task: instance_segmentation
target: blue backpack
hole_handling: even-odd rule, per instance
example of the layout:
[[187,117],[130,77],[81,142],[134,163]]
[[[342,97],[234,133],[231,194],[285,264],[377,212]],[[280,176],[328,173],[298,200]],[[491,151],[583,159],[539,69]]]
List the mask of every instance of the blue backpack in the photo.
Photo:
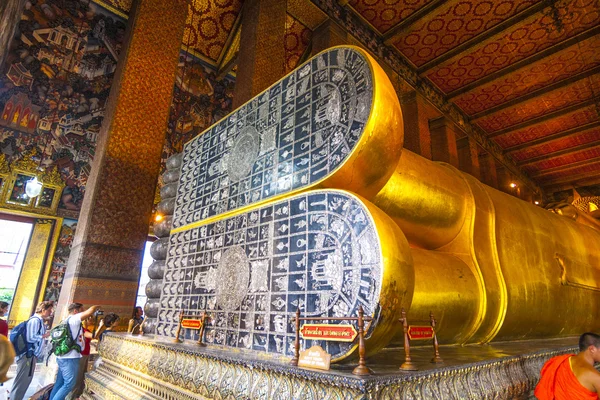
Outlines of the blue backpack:
[[[27,325],[33,317],[32,317],[27,320],[22,322],[12,329],[10,333],[9,338],[14,348],[16,356],[19,356],[25,354],[27,358],[31,358],[33,356],[35,343],[27,342]],[[42,329],[43,323],[40,323],[40,327],[38,333],[39,335]]]

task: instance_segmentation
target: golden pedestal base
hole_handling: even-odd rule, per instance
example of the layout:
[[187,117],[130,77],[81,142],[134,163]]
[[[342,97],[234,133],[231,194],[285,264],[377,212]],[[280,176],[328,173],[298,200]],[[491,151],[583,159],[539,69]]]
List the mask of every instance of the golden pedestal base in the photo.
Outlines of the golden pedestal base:
[[98,368],[86,376],[86,392],[83,397],[88,400],[111,399],[127,400],[142,399],[221,399],[232,398],[255,399],[353,399],[376,398],[488,398],[503,399],[528,398],[539,378],[539,372],[544,362],[555,355],[574,352],[576,339],[563,339],[547,340],[543,343],[532,341],[496,344],[492,346],[451,346],[443,348],[445,364],[430,364],[430,348],[417,348],[413,350],[413,362],[421,371],[400,372],[397,364],[390,366],[402,357],[402,349],[387,349],[369,360],[375,375],[357,377],[351,374],[353,365],[339,365],[330,371],[317,371],[288,366],[289,362],[278,362],[259,360],[256,354],[234,354],[217,350],[209,346],[200,348],[193,343],[176,344],[155,342],[151,339],[114,334],[108,334],[105,338],[100,350],[102,362]]

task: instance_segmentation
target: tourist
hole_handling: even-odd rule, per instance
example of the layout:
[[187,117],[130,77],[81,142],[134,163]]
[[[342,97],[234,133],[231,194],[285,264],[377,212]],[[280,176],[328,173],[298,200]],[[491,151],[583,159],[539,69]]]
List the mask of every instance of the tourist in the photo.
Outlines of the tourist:
[[[52,314],[54,310],[54,303],[50,301],[43,301],[36,307],[35,314],[26,321],[25,330],[25,340],[27,344],[28,350],[21,354],[17,354],[16,360],[17,364],[17,369],[16,376],[13,383],[11,395],[11,400],[22,400],[33,378],[34,373],[37,360],[41,358],[44,346],[44,339],[50,335],[46,330],[44,320],[49,318]],[[13,329],[18,330],[18,326]]]
[[129,321],[128,326],[128,333],[136,334],[137,333],[141,333],[141,324],[142,324],[144,320],[143,315],[143,311],[142,307],[138,306],[136,306],[133,311],[132,317]]
[[99,342],[102,340],[105,333],[113,331],[117,324],[119,319],[118,315],[114,313],[108,313],[101,322],[100,326],[97,331],[95,337],[97,337]]
[[[92,316],[99,306],[93,306],[84,311],[82,303],[73,303],[68,306],[69,316],[60,325],[67,325],[70,340],[66,340],[66,346],[71,349],[65,353],[55,351],[58,367],[58,375],[49,400],[64,400],[74,387],[76,383],[77,376],[79,369],[79,360],[82,356],[81,353],[85,348],[82,321]],[[53,332],[59,327],[53,328]]]
[[597,399],[600,391],[600,373],[594,368],[594,364],[600,361],[600,335],[588,332],[580,336],[579,343],[579,351],[577,355],[569,354],[553,357],[545,363],[541,371],[541,377],[534,393],[538,400],[589,399]]
[[[2,318],[0,318],[0,335],[2,335],[6,337],[8,337],[8,325],[6,321]],[[2,301],[0,301],[0,317],[4,317],[8,311],[9,303]]]
[[69,394],[66,399],[69,400],[73,400],[79,398],[83,392],[85,387],[84,380],[86,371],[87,373],[90,350],[90,346],[93,334],[93,330],[94,318],[95,317],[91,316],[83,321],[83,328],[84,348],[81,352],[81,357],[79,360],[79,367],[75,387]]

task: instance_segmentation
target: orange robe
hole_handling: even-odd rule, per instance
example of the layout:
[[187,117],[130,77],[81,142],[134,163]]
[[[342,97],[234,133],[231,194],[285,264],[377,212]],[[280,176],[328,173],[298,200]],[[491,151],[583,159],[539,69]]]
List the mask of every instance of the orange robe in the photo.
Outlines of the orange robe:
[[534,393],[537,399],[542,400],[599,400],[598,393],[592,392],[582,386],[573,372],[569,360],[574,354],[568,354],[554,357],[547,361],[544,365],[541,371],[541,377]]

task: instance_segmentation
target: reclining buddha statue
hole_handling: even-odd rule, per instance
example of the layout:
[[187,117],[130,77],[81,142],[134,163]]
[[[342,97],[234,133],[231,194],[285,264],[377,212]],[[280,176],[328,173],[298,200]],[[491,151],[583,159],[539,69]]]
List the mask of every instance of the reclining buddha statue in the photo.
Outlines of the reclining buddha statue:
[[[403,307],[413,319],[429,319],[429,312],[436,314],[438,341],[448,344],[485,343],[492,341],[569,336],[600,328],[600,232],[597,227],[541,208],[494,189],[448,164],[428,160],[403,148],[403,115],[394,89],[380,66],[363,50],[353,47],[336,47],[320,53],[186,144],[183,152],[172,163],[177,179],[168,185],[173,194],[174,213],[168,220],[170,233],[158,244],[168,249],[161,279],[154,282],[161,295],[147,304],[147,327],[160,337],[175,337],[180,312],[209,314],[204,341],[220,348],[262,353],[277,358],[293,356],[296,309],[306,317],[356,317],[359,306],[373,320],[366,325],[366,349],[371,354],[385,346],[403,329],[398,320]],[[357,343],[305,341],[302,348],[318,343],[337,361],[355,354]],[[188,331],[184,338],[197,339],[198,331]]]

